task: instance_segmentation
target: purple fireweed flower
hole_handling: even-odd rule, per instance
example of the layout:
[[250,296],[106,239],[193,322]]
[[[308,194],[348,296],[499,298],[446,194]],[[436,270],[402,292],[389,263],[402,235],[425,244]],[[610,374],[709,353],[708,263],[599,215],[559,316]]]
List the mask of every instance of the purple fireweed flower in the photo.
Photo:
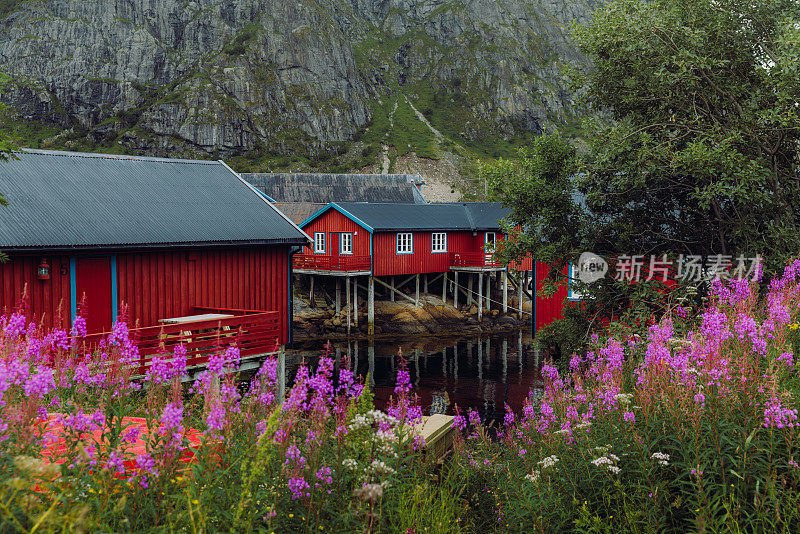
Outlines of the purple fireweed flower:
[[633,412],[627,411],[623,413],[623,417],[626,422],[635,423],[635,415]]
[[87,327],[86,320],[82,315],[77,315],[74,320],[70,333],[71,336],[75,338],[79,337],[84,338],[87,336]]
[[512,409],[506,403],[505,407],[504,424],[505,426],[509,426],[513,425],[515,421],[515,417]]
[[469,421],[470,424],[474,426],[478,426],[482,423],[480,414],[475,410],[471,410],[468,415]]
[[333,482],[332,476],[332,471],[330,467],[324,466],[317,471],[315,475],[318,480],[326,484],[332,484]]
[[778,355],[777,360],[783,363],[789,367],[793,367],[794,363],[793,353],[791,351],[787,352],[783,352],[779,357]]
[[302,476],[292,476],[288,481],[288,486],[292,494],[292,499],[295,500],[304,496],[310,497],[310,493],[306,491],[310,489],[309,485]]
[[466,429],[467,425],[467,421],[465,417],[459,414],[458,414],[454,416],[454,421],[456,428],[463,432]]
[[15,312],[9,317],[7,322],[4,327],[4,332],[5,336],[10,338],[13,340],[23,336],[26,331],[26,319],[24,315]]
[[764,427],[775,427],[779,428],[790,427],[795,427],[798,416],[798,410],[783,407],[779,399],[773,396],[767,402],[764,414]]
[[121,474],[125,472],[124,461],[124,456],[122,452],[114,450],[109,453],[109,456],[105,466],[109,470]]
[[56,388],[54,377],[54,370],[40,367],[36,375],[31,375],[25,384],[24,389],[25,395],[30,398],[33,397],[43,397],[52,391]]

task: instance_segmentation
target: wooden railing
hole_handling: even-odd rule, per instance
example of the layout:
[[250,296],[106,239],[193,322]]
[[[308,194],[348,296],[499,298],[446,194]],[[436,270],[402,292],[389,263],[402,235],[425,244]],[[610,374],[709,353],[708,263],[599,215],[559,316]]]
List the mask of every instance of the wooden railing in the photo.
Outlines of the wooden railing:
[[503,263],[494,259],[492,254],[478,252],[474,253],[470,252],[471,253],[451,253],[450,258],[450,264],[454,267],[504,267]]
[[[177,345],[183,344],[187,350],[187,366],[205,365],[213,352],[225,349],[232,344],[238,347],[242,357],[278,351],[280,330],[280,315],[276,311],[249,313],[227,318],[189,322],[178,324],[168,324],[129,329],[129,336],[137,342],[140,358],[138,374],[144,374],[149,366],[153,356],[161,354],[171,355]],[[107,337],[108,333],[89,334],[85,340],[88,348],[94,347]],[[207,308],[227,312],[232,311],[219,308]]]
[[371,260],[370,256],[359,256],[349,255],[331,256],[307,254],[293,256],[293,267],[296,269],[302,269],[328,271],[371,271]]

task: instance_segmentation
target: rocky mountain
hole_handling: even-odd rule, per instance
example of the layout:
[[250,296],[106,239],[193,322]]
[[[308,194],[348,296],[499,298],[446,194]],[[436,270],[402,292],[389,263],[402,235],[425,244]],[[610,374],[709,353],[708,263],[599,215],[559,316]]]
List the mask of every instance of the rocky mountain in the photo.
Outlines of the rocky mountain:
[[550,125],[569,125],[576,117],[561,69],[562,63],[582,60],[568,38],[568,24],[586,19],[602,0],[7,0],[0,24],[0,70],[9,77],[2,90],[2,100],[11,107],[3,113],[2,126],[24,145],[169,155],[223,156],[250,170],[278,168],[357,168],[413,152],[418,157],[436,159],[466,153],[499,155]]

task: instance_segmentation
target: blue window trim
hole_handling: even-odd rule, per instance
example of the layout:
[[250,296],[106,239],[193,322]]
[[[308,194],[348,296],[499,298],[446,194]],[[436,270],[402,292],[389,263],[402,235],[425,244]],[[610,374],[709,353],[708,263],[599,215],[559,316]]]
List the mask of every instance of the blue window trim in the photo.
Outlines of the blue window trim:
[[[431,235],[431,254],[447,253],[447,233],[445,232],[432,232]],[[435,235],[436,234],[440,234],[444,236],[444,250],[438,250],[438,251],[433,249],[433,235]]]
[[71,320],[70,325],[74,324],[75,319],[77,316],[77,302],[76,263],[76,256],[70,256],[69,261],[70,294],[70,312]]
[[573,288],[572,281],[574,277],[574,267],[572,263],[568,263],[568,267],[567,296],[567,300],[572,301],[579,301],[583,300],[583,296],[577,296]]
[[[326,241],[325,232],[314,232],[314,236],[313,251],[316,254],[325,254],[326,252]],[[316,246],[317,242],[317,235],[318,235],[321,234],[322,236],[322,251],[318,251]]]
[[112,323],[115,323],[117,321],[118,313],[118,304],[117,300],[118,296],[117,279],[117,255],[113,254],[110,258],[111,268],[111,289],[112,311]]
[[[339,255],[353,255],[353,233],[347,232],[343,232],[339,234],[340,237],[339,242]],[[343,252],[343,239],[345,235],[350,235],[350,252]]]
[[[395,234],[396,238],[396,255],[406,255],[413,254],[414,247],[413,246],[413,232],[398,232]],[[402,235],[410,235],[410,240],[411,250],[408,252],[398,252],[399,236]]]
[[486,245],[488,245],[488,241],[487,238],[490,234],[494,236],[492,243],[494,249],[492,252],[493,254],[496,250],[497,238],[497,232],[492,232],[488,231],[484,233],[484,251],[486,251]]

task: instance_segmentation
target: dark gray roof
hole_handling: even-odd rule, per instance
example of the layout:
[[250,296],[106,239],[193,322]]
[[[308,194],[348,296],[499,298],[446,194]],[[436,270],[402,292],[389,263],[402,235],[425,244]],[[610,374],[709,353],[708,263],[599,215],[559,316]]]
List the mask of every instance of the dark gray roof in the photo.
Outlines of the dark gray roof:
[[421,175],[391,174],[385,175],[373,174],[255,173],[251,174],[244,173],[242,177],[273,200],[285,203],[306,202],[317,203],[340,202],[422,203],[426,202],[413,182],[423,182]]
[[0,163],[0,189],[10,204],[0,208],[0,250],[48,249],[112,249],[160,246],[245,244],[304,244],[306,235],[221,162],[185,160],[34,150],[18,152],[18,159]]
[[370,203],[346,203],[340,202],[330,205],[334,209],[338,207],[374,231],[425,230],[500,230],[500,220],[510,212],[499,203],[440,203],[428,204]]

